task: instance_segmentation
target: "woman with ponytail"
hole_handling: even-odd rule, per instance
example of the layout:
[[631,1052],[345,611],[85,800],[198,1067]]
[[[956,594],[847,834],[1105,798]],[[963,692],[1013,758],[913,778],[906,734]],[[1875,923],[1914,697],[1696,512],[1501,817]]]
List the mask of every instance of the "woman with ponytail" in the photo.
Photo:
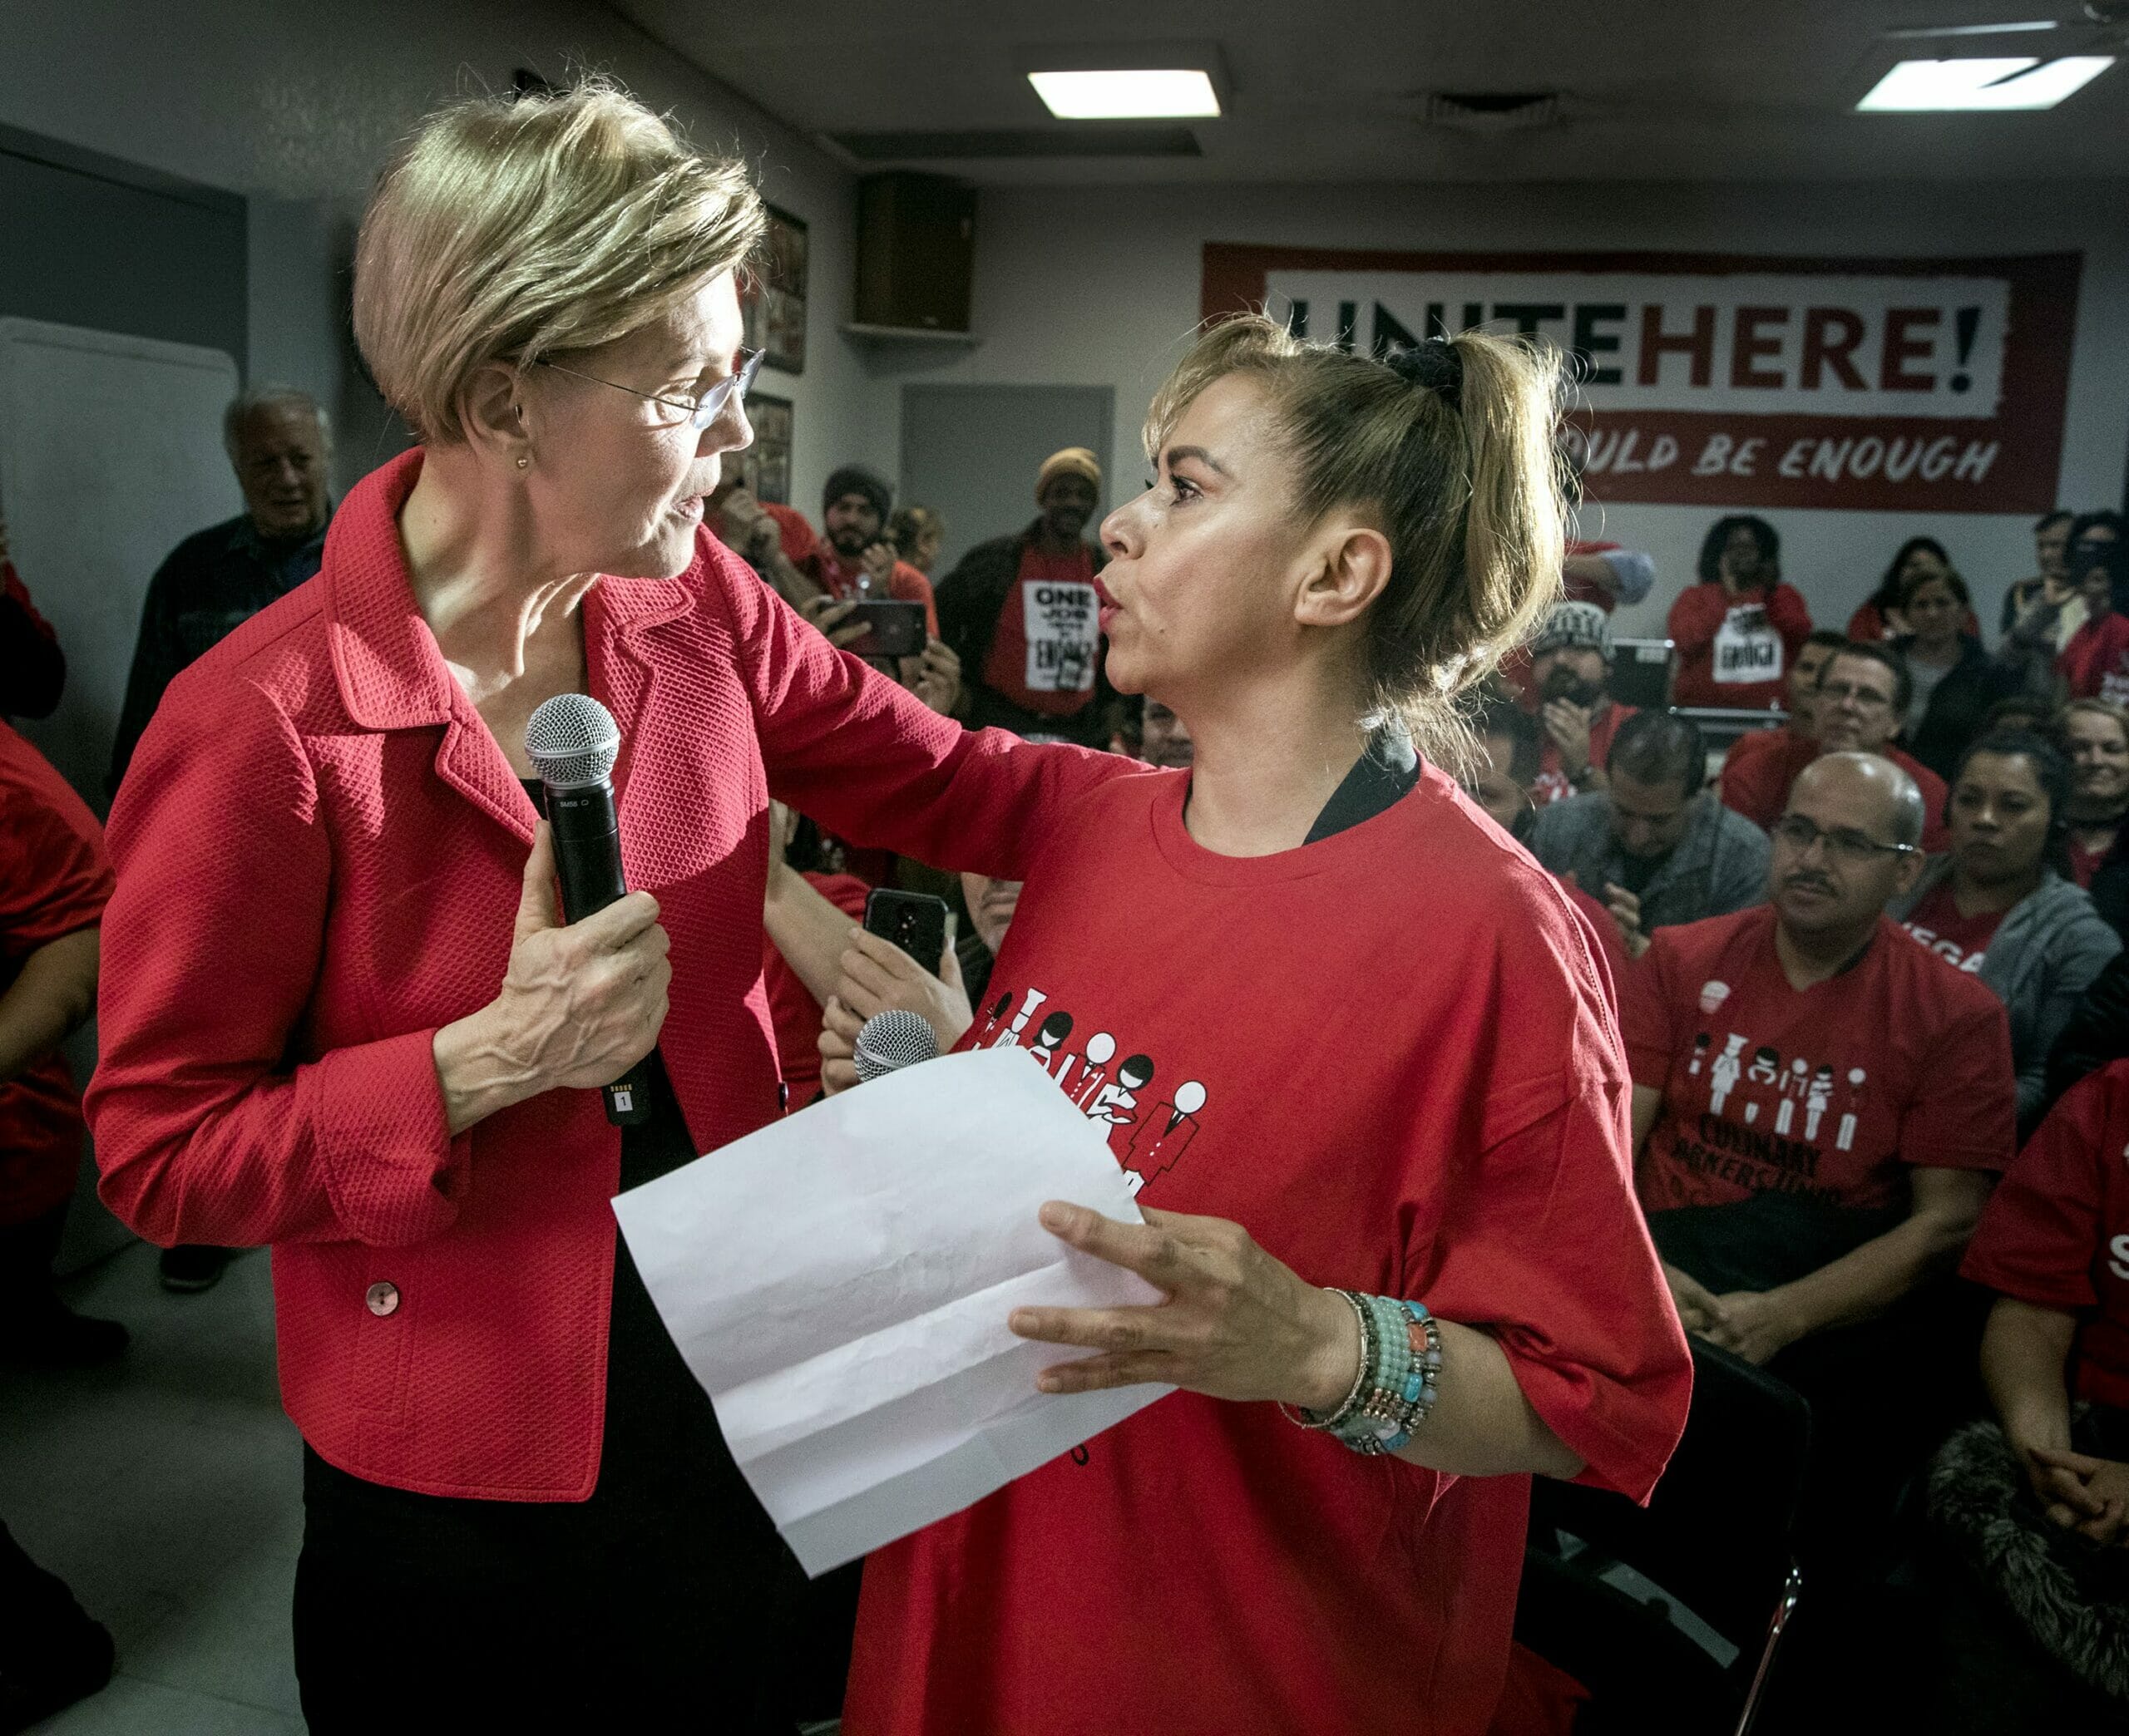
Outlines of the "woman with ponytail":
[[[1058,1084],[1103,1127],[1145,1211],[1142,1226],[1053,1204],[1043,1221],[1069,1246],[1144,1274],[1165,1299],[1144,1309],[1016,1311],[1015,1332],[1089,1352],[1043,1374],[1050,1393],[1158,1381],[1180,1388],[1092,1442],[870,1560],[844,1728],[854,1736],[1124,1730],[1484,1733],[1501,1703],[1532,1472],[1647,1495],[1683,1428],[1691,1364],[1631,1190],[1627,1073],[1602,955],[1555,883],[1458,787],[1461,704],[1558,594],[1563,534],[1553,446],[1554,363],[1528,347],[1472,333],[1377,361],[1298,341],[1262,318],[1208,331],[1154,400],[1146,435],[1154,480],[1104,524],[1103,622],[1114,682],[1172,708],[1196,742],[1195,767],[1119,778],[1049,815],[969,1048],[1034,1040]],[[830,1038],[830,1084],[849,1078]]]

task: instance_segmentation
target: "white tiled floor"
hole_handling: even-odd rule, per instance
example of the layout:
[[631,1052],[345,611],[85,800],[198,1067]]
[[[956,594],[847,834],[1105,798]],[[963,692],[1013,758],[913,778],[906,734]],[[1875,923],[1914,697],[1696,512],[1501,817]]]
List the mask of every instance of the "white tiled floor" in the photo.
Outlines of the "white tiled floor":
[[304,1730],[290,1656],[289,1604],[301,1528],[299,1445],[275,1393],[269,1262],[263,1252],[240,1256],[211,1292],[174,1297],[158,1286],[155,1250],[134,1244],[66,1286],[69,1300],[86,1312],[124,1320],[134,1334],[127,1355],[110,1368],[50,1377],[0,1370],[0,1515],[37,1561],[66,1578],[85,1607],[114,1633],[120,1674],[105,1692],[36,1728],[65,1736],[284,1736]]

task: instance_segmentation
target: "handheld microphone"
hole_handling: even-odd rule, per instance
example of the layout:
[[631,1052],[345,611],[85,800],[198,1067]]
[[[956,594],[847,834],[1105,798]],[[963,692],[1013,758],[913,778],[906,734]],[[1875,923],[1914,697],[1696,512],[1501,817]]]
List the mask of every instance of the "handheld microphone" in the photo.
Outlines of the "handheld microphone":
[[[618,725],[603,704],[585,693],[567,693],[551,697],[535,711],[526,727],[526,751],[539,772],[546,790],[547,816],[551,827],[565,921],[578,922],[625,895],[615,792],[610,777],[621,743]],[[608,1121],[624,1127],[645,1122],[650,1115],[646,1060],[603,1089]]]
[[852,1063],[861,1082],[869,1081],[906,1067],[938,1058],[940,1051],[936,1034],[929,1023],[920,1016],[901,1009],[887,1009],[872,1016],[862,1027],[853,1048]]

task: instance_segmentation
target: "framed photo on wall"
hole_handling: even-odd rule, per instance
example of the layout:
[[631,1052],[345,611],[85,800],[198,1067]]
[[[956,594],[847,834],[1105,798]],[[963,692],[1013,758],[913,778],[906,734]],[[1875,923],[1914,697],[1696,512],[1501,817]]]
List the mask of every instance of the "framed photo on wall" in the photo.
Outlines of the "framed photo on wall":
[[744,482],[758,500],[784,505],[789,505],[793,405],[790,400],[756,391],[748,395],[745,409],[754,430],[754,442],[742,456]]
[[745,346],[765,351],[768,365],[791,373],[803,373],[805,360],[808,241],[807,222],[772,205],[768,209],[769,221],[758,269],[748,284],[743,302]]

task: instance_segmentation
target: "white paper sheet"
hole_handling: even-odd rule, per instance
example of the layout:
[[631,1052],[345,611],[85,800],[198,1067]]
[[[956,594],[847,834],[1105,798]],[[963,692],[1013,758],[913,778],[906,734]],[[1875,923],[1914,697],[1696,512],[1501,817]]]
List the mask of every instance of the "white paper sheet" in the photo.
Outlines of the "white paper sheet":
[[1025,1049],[961,1053],[904,1069],[821,1102],[615,1200],[614,1207],[636,1265],[677,1347],[709,1395],[740,1469],[808,1573],[819,1574],[961,1508],[1127,1417],[1170,1389],[1150,1385],[1063,1397],[1035,1391],[1040,1369],[1089,1353],[1018,1339],[1005,1325],[1019,1304],[1089,1306],[1157,1302],[1159,1293],[1133,1274],[1067,1249],[1036,1221],[1045,1200],[1065,1199],[1129,1222],[1142,1221],[1099,1125],[1088,1122]]

